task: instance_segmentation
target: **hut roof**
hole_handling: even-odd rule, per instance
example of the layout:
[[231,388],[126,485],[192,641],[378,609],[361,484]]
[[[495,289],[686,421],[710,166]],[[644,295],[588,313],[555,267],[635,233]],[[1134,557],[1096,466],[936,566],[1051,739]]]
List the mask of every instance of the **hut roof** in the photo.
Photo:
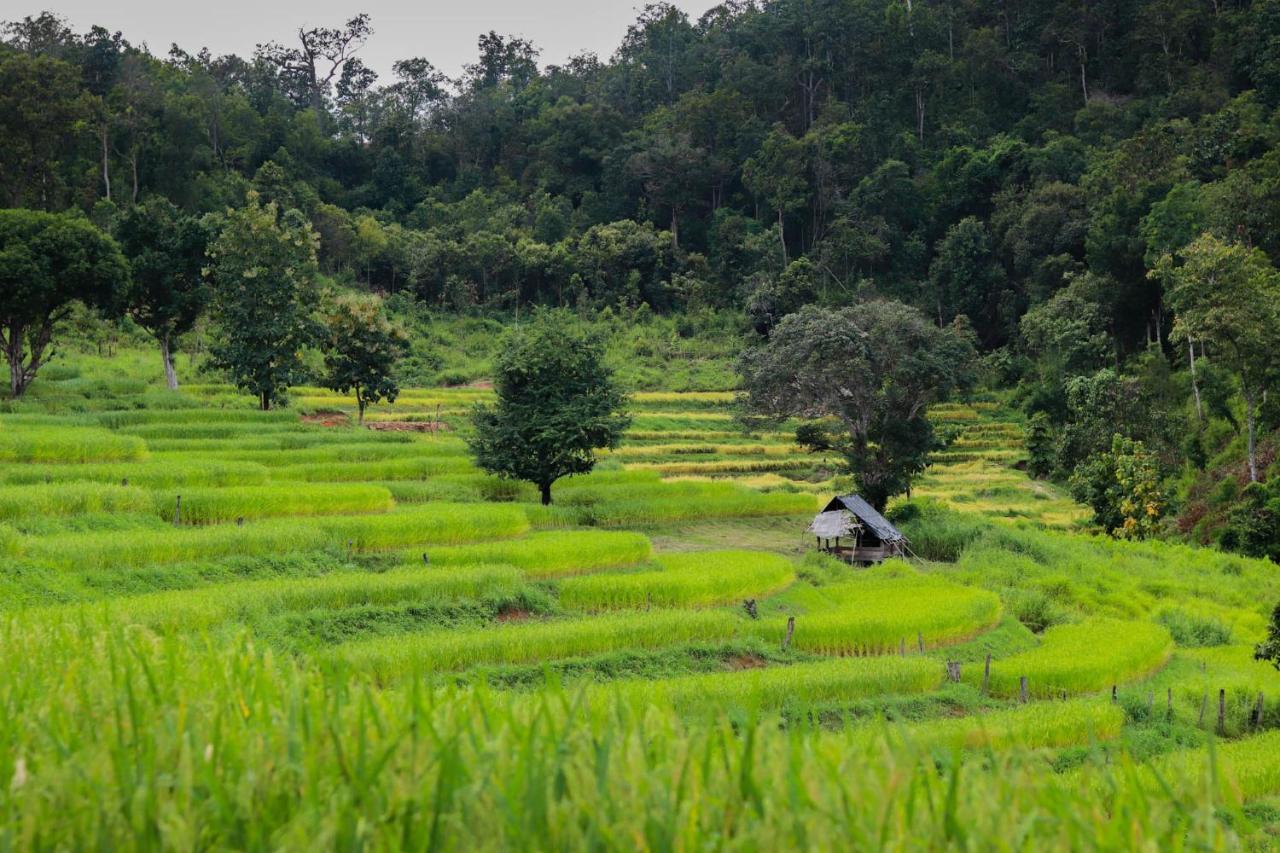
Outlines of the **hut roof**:
[[872,531],[883,541],[888,542],[906,541],[906,537],[880,513],[857,494],[834,497],[818,517],[843,510],[847,512]]
[[819,537],[826,538],[837,538],[852,535],[861,526],[855,517],[844,508],[820,513],[816,516],[808,529],[812,533]]

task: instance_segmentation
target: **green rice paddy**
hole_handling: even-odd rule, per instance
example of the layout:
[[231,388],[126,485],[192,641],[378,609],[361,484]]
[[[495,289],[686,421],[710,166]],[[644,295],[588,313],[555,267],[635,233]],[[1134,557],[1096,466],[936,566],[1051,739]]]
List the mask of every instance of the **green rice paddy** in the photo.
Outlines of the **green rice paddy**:
[[1015,848],[1228,848],[1280,802],[1280,673],[1250,658],[1280,591],[1273,564],[1164,543],[1117,543],[1078,529],[1088,512],[1020,471],[1022,427],[996,398],[935,408],[930,417],[960,434],[892,513],[912,541],[911,558],[872,568],[851,567],[815,553],[804,528],[819,505],[846,487],[833,460],[797,451],[786,424],[750,434],[739,428],[731,391],[638,394],[629,438],[591,474],[559,481],[546,508],[531,487],[478,472],[465,451],[468,407],[493,397],[485,388],[408,389],[394,406],[373,406],[369,422],[394,427],[445,420],[428,432],[356,428],[347,398],[316,388],[294,389],[292,409],[261,413],[225,385],[188,386],[177,396],[90,365],[82,377],[44,383],[20,412],[0,415],[0,769],[0,844],[11,847],[449,847],[442,839],[487,838],[490,846],[545,848],[868,848],[973,849],[994,838]]

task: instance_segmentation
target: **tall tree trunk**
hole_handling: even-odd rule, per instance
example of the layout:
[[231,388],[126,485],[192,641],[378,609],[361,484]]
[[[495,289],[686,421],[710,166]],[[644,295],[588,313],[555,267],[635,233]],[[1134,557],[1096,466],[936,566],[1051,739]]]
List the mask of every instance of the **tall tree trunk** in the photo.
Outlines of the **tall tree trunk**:
[[551,483],[543,483],[539,485],[542,505],[546,506],[551,505],[552,501],[551,492]]
[[923,143],[924,139],[924,127],[926,106],[925,101],[925,94],[923,86],[917,86],[915,92],[918,137],[919,141]]
[[784,212],[781,206],[778,210],[778,219],[780,239],[782,252],[783,267],[784,271],[788,263],[788,254],[785,239]]
[[174,365],[169,334],[166,332],[160,336],[160,346],[166,382],[168,389],[175,392],[179,386],[177,375]]
[[265,391],[260,393],[259,397],[260,407],[261,411],[269,411],[271,406],[270,393]]
[[674,250],[679,251],[679,234],[678,207],[672,204],[671,223],[672,245]]
[[105,196],[106,200],[111,201],[111,183],[109,169],[108,125],[104,122],[100,129],[101,149],[101,161],[102,177],[104,182]]
[[139,192],[138,161],[138,152],[136,148],[131,152],[130,159],[132,178],[132,203],[136,204],[138,200]]
[[1199,422],[1203,423],[1204,417],[1201,394],[1198,384],[1198,375],[1196,365],[1195,346],[1193,341],[1189,341],[1189,357],[1190,371],[1197,415]]
[[1249,473],[1251,482],[1258,482],[1258,476],[1256,452],[1256,407],[1253,392],[1249,391],[1245,395],[1247,419],[1247,449]]
[[367,402],[358,386],[355,388],[358,411],[358,425],[363,426],[364,422],[365,411],[367,406]]
[[10,398],[15,399],[20,398],[25,390],[22,353],[23,349],[23,331],[20,326],[12,325],[5,342],[6,359],[8,363],[10,374]]
[[63,315],[46,319],[35,336],[29,340],[31,352],[24,359],[24,350],[28,341],[27,328],[18,323],[11,324],[6,334],[0,336],[3,341],[10,373],[10,392],[13,399],[22,397],[37,373],[43,362],[43,356],[51,341],[54,325]]

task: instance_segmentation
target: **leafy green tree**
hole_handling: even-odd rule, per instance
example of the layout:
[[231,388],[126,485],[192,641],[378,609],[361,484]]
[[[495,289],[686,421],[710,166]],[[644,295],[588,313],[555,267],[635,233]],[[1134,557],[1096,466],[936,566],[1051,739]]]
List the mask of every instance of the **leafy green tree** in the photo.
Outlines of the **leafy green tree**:
[[651,224],[623,220],[594,226],[582,235],[576,246],[575,270],[597,304],[616,306],[634,305],[644,302],[657,307],[665,306],[668,295],[662,287],[674,264],[671,245],[664,232],[655,231]]
[[1280,275],[1261,250],[1226,242],[1207,232],[1180,251],[1180,265],[1166,255],[1150,274],[1166,282],[1168,304],[1177,313],[1172,335],[1188,346],[1193,341],[1209,344],[1214,359],[1228,367],[1237,377],[1246,406],[1248,467],[1251,481],[1259,481],[1257,450],[1257,411],[1267,391],[1280,375]]
[[968,316],[983,342],[989,345],[999,344],[1007,337],[1013,306],[1007,293],[1004,271],[996,261],[987,227],[977,217],[967,217],[948,229],[929,271],[929,284],[939,324],[947,323],[960,313]]
[[1280,563],[1280,481],[1273,476],[1269,482],[1249,484],[1227,513],[1226,525],[1219,537],[1219,545],[1225,549],[1256,557],[1265,557]]
[[128,282],[128,267],[114,240],[85,220],[66,214],[54,214],[22,209],[0,210],[0,344],[4,348],[10,375],[10,396],[20,398],[45,362],[58,323],[69,316],[76,302],[111,313],[119,308]]
[[776,212],[784,266],[788,259],[785,232],[785,219],[787,215],[803,206],[808,194],[808,185],[805,174],[805,148],[803,143],[793,137],[781,126],[775,126],[758,150],[743,166],[743,181],[750,192]]
[[167,384],[172,391],[179,387],[172,354],[174,340],[191,329],[207,305],[209,293],[203,274],[210,229],[203,220],[182,214],[175,206],[163,198],[154,197],[126,211],[116,222],[115,235],[129,264],[132,280],[127,307],[132,317],[158,340]]
[[1094,510],[1094,522],[1116,538],[1144,539],[1156,534],[1167,505],[1167,498],[1158,461],[1153,453],[1141,442],[1115,434],[1108,450],[1092,455],[1073,470],[1069,483],[1073,498]]
[[1255,647],[1255,660],[1270,661],[1280,671],[1280,605],[1277,605],[1273,611],[1269,625],[1267,638]]
[[1056,459],[1056,438],[1051,420],[1046,412],[1040,411],[1032,415],[1028,422],[1026,437],[1026,446],[1028,454],[1027,471],[1033,478],[1047,478],[1053,473]]
[[700,195],[702,177],[705,173],[705,152],[695,147],[688,133],[673,133],[665,129],[658,129],[646,138],[644,147],[628,160],[628,170],[642,181],[646,193],[654,206],[670,208],[670,231],[673,248],[679,250],[679,231],[681,211]]
[[1162,483],[1162,478],[1156,458],[1142,443],[1117,436],[1113,442],[1111,454],[1114,461],[1115,477],[1120,497],[1118,509],[1121,522],[1115,533],[1118,538],[1135,539],[1146,539],[1156,534],[1159,528],[1158,523],[1165,511],[1167,502]]
[[603,343],[588,336],[567,313],[556,311],[537,312],[532,321],[509,331],[499,348],[495,363],[496,406],[477,406],[473,418],[475,434],[468,442],[479,466],[492,474],[536,484],[544,506],[552,502],[552,484],[562,477],[591,472],[594,466],[596,449],[617,447],[631,419],[624,412],[626,398],[604,361]]
[[749,297],[746,308],[748,319],[758,334],[767,336],[783,317],[798,310],[804,305],[817,300],[817,270],[808,258],[802,257],[791,262],[777,279],[758,275],[761,281]]
[[31,56],[21,53],[0,51],[0,187],[9,206],[61,210],[66,202],[64,166],[73,153],[76,140],[89,116],[91,100],[78,90],[77,69],[68,63],[44,56]]
[[336,298],[325,313],[324,386],[340,393],[354,392],[358,409],[358,420],[362,425],[367,406],[381,401],[394,402],[399,393],[399,387],[394,375],[396,363],[408,352],[408,335],[389,319],[379,298],[371,295],[345,294]]
[[929,452],[937,446],[935,433],[926,415],[928,408],[973,383],[976,354],[972,331],[963,324],[936,327],[914,308],[890,300],[876,300],[837,310],[807,307],[782,319],[765,344],[744,351],[739,364],[750,409],[764,416],[811,419],[797,433],[797,440],[815,450],[833,450],[844,456],[863,496],[878,509],[883,509],[891,496],[908,490],[912,479],[924,469]]
[[256,396],[263,411],[282,400],[285,390],[303,374],[302,349],[316,340],[318,329],[311,315],[315,305],[316,246],[319,240],[303,216],[293,209],[278,217],[275,204],[261,205],[255,193],[250,193],[245,206],[229,213],[221,233],[210,248],[214,316],[223,334],[212,350],[214,365],[228,372],[236,386]]

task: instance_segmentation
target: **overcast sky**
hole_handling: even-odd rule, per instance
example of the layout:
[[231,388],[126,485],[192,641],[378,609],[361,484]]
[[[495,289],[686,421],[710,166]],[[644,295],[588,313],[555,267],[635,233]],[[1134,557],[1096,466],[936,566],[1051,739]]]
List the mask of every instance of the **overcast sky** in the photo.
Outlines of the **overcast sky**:
[[[0,19],[16,19],[46,8],[67,18],[78,33],[96,23],[122,34],[134,44],[146,43],[154,55],[165,56],[172,42],[193,53],[207,45],[215,54],[234,53],[249,57],[256,43],[274,40],[288,43],[299,26],[339,26],[358,11],[371,14],[374,34],[359,56],[385,79],[395,60],[422,55],[451,77],[476,57],[476,36],[491,29],[528,38],[541,50],[540,65],[559,63],[586,49],[607,59],[614,51],[645,0],[418,0],[222,0],[196,3],[185,0],[118,0],[106,4],[99,0],[40,0],[22,9],[23,0],[0,0]],[[707,0],[673,0],[695,19],[717,3]]]

